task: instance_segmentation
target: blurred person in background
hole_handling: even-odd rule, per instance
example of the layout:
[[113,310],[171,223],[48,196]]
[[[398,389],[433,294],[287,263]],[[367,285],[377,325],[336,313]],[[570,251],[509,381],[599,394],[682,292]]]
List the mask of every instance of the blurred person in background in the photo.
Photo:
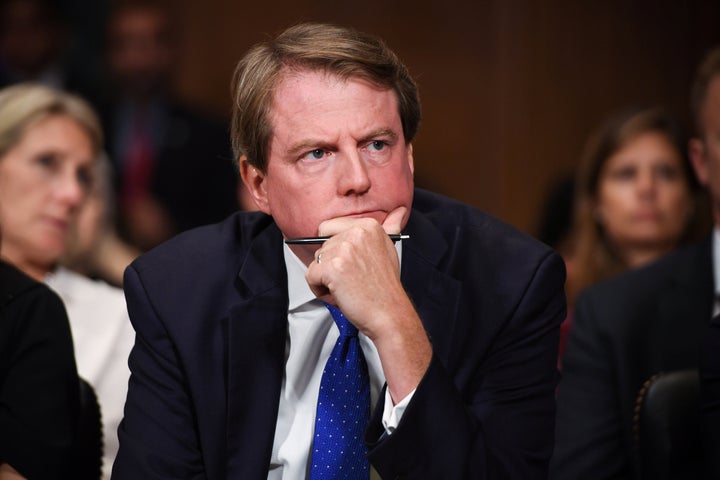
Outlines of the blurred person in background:
[[630,110],[611,118],[596,131],[587,144],[576,178],[574,218],[571,236],[565,246],[566,262],[571,264],[566,285],[569,314],[561,329],[560,356],[563,352],[572,323],[572,309],[579,292],[589,286],[626,270],[646,265],[682,245],[699,239],[709,231],[710,217],[704,193],[694,175],[687,153],[687,138],[679,122],[660,108]]
[[71,62],[68,54],[69,36],[68,26],[57,3],[49,0],[3,0],[0,4],[0,87],[22,82],[33,81],[57,88],[80,93],[85,96],[96,95],[95,89],[86,64],[82,71]]
[[[712,312],[713,318],[705,335],[700,364],[702,418],[701,423],[703,441],[706,478],[716,479],[720,478],[720,294],[720,122],[720,45],[708,54],[701,68],[693,97],[697,115],[698,134],[691,144],[691,149],[700,180],[707,186],[711,193],[715,229],[712,239],[712,257],[705,256],[706,261],[712,261],[712,276],[706,281],[715,288],[704,288],[705,314]],[[706,273],[703,278],[710,277]]]
[[121,287],[123,273],[126,266],[139,255],[140,251],[120,239],[115,230],[114,216],[115,212],[114,197],[112,189],[112,169],[109,158],[104,153],[99,156],[93,186],[86,201],[81,208],[78,217],[71,230],[71,238],[64,253],[61,263],[68,268],[92,278],[99,278],[113,285]]
[[157,2],[133,0],[118,3],[110,16],[108,28],[108,65],[112,92],[99,106],[108,137],[108,150],[115,167],[120,233],[127,241],[144,251],[188,228],[219,221],[238,208],[238,174],[232,162],[227,127],[221,122],[179,101],[172,93],[174,68],[178,55],[178,32],[167,9]]
[[[690,158],[697,180],[710,193],[714,231],[699,242],[683,247],[645,266],[628,271],[588,288],[579,295],[575,304],[574,321],[563,360],[563,374],[557,390],[556,444],[551,467],[551,478],[558,480],[595,479],[633,479],[644,478],[636,453],[638,447],[632,436],[637,397],[644,383],[656,374],[699,368],[699,352],[703,339],[707,338],[709,321],[719,310],[717,288],[720,269],[718,260],[720,213],[720,158],[717,141],[720,130],[720,47],[705,57],[695,77],[691,102],[696,127],[695,136],[688,142]],[[700,471],[668,472],[668,478],[700,478]],[[684,467],[691,470],[699,465],[687,463]]]
[[129,375],[127,358],[135,337],[129,321],[122,290],[99,281],[94,281],[57,265],[65,252],[79,212],[92,189],[97,160],[102,148],[102,130],[95,114],[88,104],[79,97],[36,84],[19,84],[0,91],[0,222],[3,238],[0,248],[0,255],[35,280],[44,281],[61,297],[67,310],[72,332],[79,375],[89,382],[96,391],[102,412],[104,443],[103,468],[107,479],[117,448],[116,430],[121,419]]

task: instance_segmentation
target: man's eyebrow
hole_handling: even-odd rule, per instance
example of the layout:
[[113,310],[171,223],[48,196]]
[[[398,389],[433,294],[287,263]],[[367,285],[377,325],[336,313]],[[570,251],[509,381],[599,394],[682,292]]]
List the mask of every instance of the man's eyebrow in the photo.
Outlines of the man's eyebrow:
[[310,139],[306,139],[292,145],[287,151],[290,156],[295,156],[306,151],[315,149],[320,148],[326,143],[322,141]]
[[363,137],[360,141],[360,143],[364,143],[371,140],[376,139],[379,137],[384,137],[389,138],[392,142],[398,139],[398,135],[395,131],[390,128],[383,127],[385,128],[379,128],[371,132]]
[[[321,140],[305,139],[293,144],[287,151],[290,156],[295,156],[305,152],[306,151],[321,148],[326,148],[327,142]],[[393,129],[384,127],[371,131],[359,140],[359,143],[364,143],[380,137],[386,137],[393,141],[397,140],[398,134]]]

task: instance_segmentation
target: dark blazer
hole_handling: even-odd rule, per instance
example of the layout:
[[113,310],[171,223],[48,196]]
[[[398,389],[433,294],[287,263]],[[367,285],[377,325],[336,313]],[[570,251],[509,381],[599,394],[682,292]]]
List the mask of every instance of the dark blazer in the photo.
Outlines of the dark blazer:
[[64,307],[59,297],[44,285],[31,279],[9,264],[0,262],[0,463],[9,463],[25,477],[33,479],[58,479],[74,477],[70,473],[74,438],[80,407],[79,388],[70,329]]
[[580,295],[576,305],[573,326],[563,360],[562,378],[558,390],[558,406],[556,447],[551,467],[551,479],[580,479],[639,478],[635,468],[632,430],[635,399],[644,381],[656,373],[698,367],[698,348],[712,314],[714,285],[712,269],[711,239],[680,250],[646,267],[626,273],[590,288]]
[[720,479],[720,315],[716,315],[712,320],[704,342],[701,358],[700,374],[701,382],[701,398],[702,414],[701,429],[703,437],[704,457],[706,470],[704,478],[713,479]]
[[[404,232],[412,237],[403,244],[401,278],[432,340],[434,356],[395,433],[381,439],[382,395],[367,433],[371,462],[383,478],[434,479],[545,478],[552,447],[557,343],[560,323],[565,315],[563,262],[549,248],[490,216],[445,198],[417,190],[411,216]],[[114,468],[114,478],[197,478],[258,480],[267,478],[284,369],[288,298],[281,233],[270,217],[257,213],[236,214],[223,223],[188,232],[138,259],[126,270],[125,286],[130,316],[138,336],[130,358],[131,377],[124,419],[119,429],[120,449]]]

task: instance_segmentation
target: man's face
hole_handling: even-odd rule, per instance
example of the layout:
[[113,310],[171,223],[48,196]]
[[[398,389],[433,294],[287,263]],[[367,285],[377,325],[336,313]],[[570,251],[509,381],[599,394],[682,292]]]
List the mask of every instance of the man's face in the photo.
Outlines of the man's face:
[[61,28],[51,17],[44,4],[35,0],[16,0],[6,2],[0,6],[0,55],[10,68],[24,75],[33,76],[38,74],[51,65],[62,49],[65,40]]
[[259,208],[273,217],[286,238],[317,235],[319,223],[329,219],[348,216],[370,217],[382,223],[390,211],[405,205],[408,211],[401,225],[406,224],[413,195],[413,168],[412,146],[405,142],[395,93],[391,90],[381,89],[361,79],[342,80],[335,76],[316,71],[300,70],[285,73],[276,87],[270,117],[273,134],[271,138],[266,173],[262,173],[243,162],[243,177]]
[[150,8],[138,8],[121,12],[111,23],[109,60],[112,71],[123,88],[131,95],[145,95],[161,88],[171,72],[173,57],[173,49],[169,36],[168,20],[161,11]]
[[702,138],[692,140],[690,144],[690,152],[694,167],[699,180],[710,192],[712,198],[714,219],[716,224],[720,225],[720,74],[710,82],[702,110],[700,119],[703,132]]

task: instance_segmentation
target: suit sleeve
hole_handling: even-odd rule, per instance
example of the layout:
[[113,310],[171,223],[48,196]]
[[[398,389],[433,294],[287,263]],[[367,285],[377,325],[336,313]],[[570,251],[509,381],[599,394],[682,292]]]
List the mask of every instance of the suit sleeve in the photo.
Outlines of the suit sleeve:
[[558,389],[556,444],[551,470],[551,478],[574,480],[586,478],[619,478],[629,476],[627,469],[628,446],[624,441],[622,414],[619,407],[621,401],[618,397],[618,380],[610,360],[613,356],[610,345],[599,321],[593,296],[587,293],[578,298],[567,349],[563,358],[563,376]]
[[0,317],[0,331],[5,338],[0,338],[0,358],[8,363],[0,366],[0,463],[8,463],[26,477],[47,479],[66,478],[73,447],[73,438],[79,411],[79,388],[70,329],[64,307],[59,298],[42,285],[38,285],[10,302]]
[[129,358],[131,374],[123,419],[118,429],[119,449],[113,468],[113,479],[158,479],[171,478],[202,479],[206,478],[201,456],[193,406],[184,377],[183,370],[170,338],[147,296],[140,277],[131,265],[125,272],[124,287],[131,321],[136,332],[136,341]]
[[[472,371],[469,382],[459,387],[457,372],[449,372],[436,352],[426,373],[394,433],[383,437],[380,422],[382,408],[377,408],[367,436],[368,440],[380,438],[376,443],[370,442],[370,460],[383,478],[463,480],[470,479],[539,479],[547,477],[548,464],[552,451],[555,409],[554,395],[557,378],[556,366],[559,326],[565,315],[565,299],[563,290],[564,270],[561,260],[554,253],[545,257],[520,296],[520,300],[495,337],[488,352],[476,364],[463,366],[465,372]],[[469,321],[483,322],[478,318]]]

